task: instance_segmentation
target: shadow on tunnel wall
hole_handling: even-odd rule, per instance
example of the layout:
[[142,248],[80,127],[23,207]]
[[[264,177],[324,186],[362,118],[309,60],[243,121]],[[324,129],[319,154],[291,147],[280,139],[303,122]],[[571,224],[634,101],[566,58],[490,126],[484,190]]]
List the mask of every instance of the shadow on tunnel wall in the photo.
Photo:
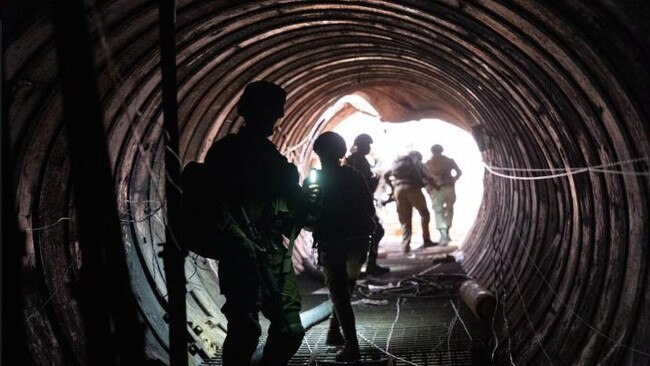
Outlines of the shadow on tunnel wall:
[[[244,85],[254,79],[275,80],[288,90],[287,112],[273,141],[283,148],[298,146],[290,155],[298,164],[310,144],[300,145],[328,106],[345,94],[364,93],[414,115],[432,110],[454,116],[456,125],[469,130],[479,127],[492,139],[483,161],[494,167],[571,171],[575,167],[591,166],[610,172],[588,171],[548,180],[524,181],[486,175],[483,205],[473,232],[467,241],[465,269],[498,294],[510,327],[500,335],[500,345],[509,344],[517,365],[584,364],[646,365],[650,357],[649,211],[648,194],[650,83],[646,60],[650,59],[650,3],[639,0],[486,1],[462,0],[416,1],[211,1],[185,0],[177,2],[180,145],[183,163],[201,158],[213,140],[239,128],[234,105]],[[38,314],[24,321],[30,352],[39,357],[39,364],[62,364],[63,359],[83,360],[77,346],[84,343],[82,317],[71,285],[79,278],[77,210],[72,194],[71,163],[64,130],[61,88],[50,18],[51,3],[16,0],[5,5],[3,47],[3,148],[14,153],[14,167],[3,165],[3,176],[11,175],[6,188],[16,195],[17,245],[13,269],[25,309],[22,314]],[[156,1],[141,0],[86,1],[112,178],[116,188],[119,224],[132,286],[136,289],[139,313],[144,321],[148,356],[161,359],[166,356],[165,284],[157,254],[164,235],[160,210],[164,201],[159,182],[164,177]],[[224,337],[214,262],[190,257],[187,264],[191,290],[188,299],[188,319],[204,333],[192,332],[194,365],[212,353]],[[3,225],[12,216],[3,205]],[[498,355],[507,359],[508,349],[501,346]],[[26,230],[35,227],[49,227],[37,232]]]

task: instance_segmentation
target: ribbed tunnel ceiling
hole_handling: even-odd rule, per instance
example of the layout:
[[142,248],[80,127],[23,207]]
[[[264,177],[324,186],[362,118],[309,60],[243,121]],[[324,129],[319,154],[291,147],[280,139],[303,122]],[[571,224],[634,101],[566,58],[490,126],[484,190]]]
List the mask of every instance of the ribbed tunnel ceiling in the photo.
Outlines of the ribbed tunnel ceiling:
[[[642,14],[649,15],[648,6],[639,2],[580,1],[290,1],[177,1],[178,98],[181,133],[180,150],[183,162],[201,158],[213,140],[237,129],[240,123],[233,108],[246,83],[260,78],[277,82],[288,91],[286,115],[272,139],[299,164],[309,143],[309,135],[328,123],[318,118],[342,96],[354,93],[364,96],[386,120],[395,122],[425,117],[440,117],[470,131],[479,125],[491,141],[483,159],[491,166],[547,169],[606,165],[613,170],[648,170],[647,160],[618,166],[609,164],[650,156],[647,58],[649,49]],[[471,237],[467,239],[465,269],[499,294],[509,321],[499,334],[500,342],[508,342],[515,361],[521,365],[572,364],[647,364],[649,357],[650,286],[648,282],[648,177],[590,172],[548,180],[514,181],[486,174],[483,205]],[[26,232],[24,272],[28,334],[41,364],[59,365],[83,359],[80,315],[72,294],[62,289],[74,282],[77,267],[74,209],[50,21],[45,10],[13,22],[16,32],[4,46],[10,141],[16,158],[14,175],[20,227]],[[166,324],[162,319],[165,287],[155,253],[165,231],[159,222],[162,178],[161,111],[157,3],[152,1],[98,1],[88,8],[110,154],[112,159],[131,274],[149,332],[149,354],[165,358]],[[197,323],[220,318],[214,272],[202,266],[191,280],[190,319]],[[14,14],[24,15],[28,6],[14,5]],[[188,258],[188,277],[196,269]],[[217,343],[222,334],[215,328],[213,336]],[[196,342],[208,352],[210,343]]]

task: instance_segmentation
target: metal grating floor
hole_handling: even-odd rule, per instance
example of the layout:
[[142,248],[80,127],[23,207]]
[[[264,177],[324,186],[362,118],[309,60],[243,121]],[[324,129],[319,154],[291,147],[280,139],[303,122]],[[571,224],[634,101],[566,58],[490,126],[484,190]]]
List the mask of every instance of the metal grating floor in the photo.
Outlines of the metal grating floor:
[[[459,307],[458,300],[451,298],[434,300],[410,299],[401,299],[397,316],[397,299],[390,301],[388,306],[376,307],[355,307],[360,344],[364,360],[383,359],[389,358],[384,351],[390,352],[393,365],[420,365],[424,366],[441,365],[472,365],[478,358],[476,343],[484,344],[485,339],[481,337],[470,317],[468,310],[463,306]],[[291,365],[316,365],[318,361],[333,361],[336,350],[328,348],[323,342],[329,325],[325,322],[310,329],[299,352],[292,361]],[[453,301],[467,329],[462,324],[457,318],[449,300]]]
[[[486,351],[488,339],[483,325],[477,321],[468,309],[457,296],[447,296],[434,299],[404,298],[389,300],[388,305],[378,306],[355,305],[354,309],[357,317],[357,326],[363,360],[375,360],[391,358],[391,365],[418,365],[422,366],[445,365],[463,366],[468,365],[482,365],[486,360]],[[333,361],[337,350],[324,345],[328,325],[327,321],[310,328],[300,349],[292,359],[289,365],[316,365]],[[221,361],[218,357],[203,365],[221,365]],[[393,357],[386,356],[386,349]],[[456,316],[455,306],[460,317]]]

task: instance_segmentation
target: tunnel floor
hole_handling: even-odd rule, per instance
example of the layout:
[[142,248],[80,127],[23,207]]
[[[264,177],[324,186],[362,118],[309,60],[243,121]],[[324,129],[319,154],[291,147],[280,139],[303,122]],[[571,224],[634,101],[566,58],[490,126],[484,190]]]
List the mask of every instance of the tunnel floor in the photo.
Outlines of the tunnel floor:
[[[355,364],[390,365],[419,365],[423,366],[442,365],[490,365],[490,326],[478,320],[459,297],[458,288],[465,278],[462,268],[447,252],[451,252],[454,247],[414,250],[408,257],[402,254],[397,243],[382,244],[387,250],[386,257],[380,260],[380,264],[391,268],[390,275],[362,277],[358,282],[353,301],[363,362]],[[335,365],[334,358],[338,349],[324,345],[329,321],[322,321],[309,329],[299,350],[289,364],[294,365]],[[318,281],[304,274],[299,277],[303,298],[303,309],[308,310],[328,300],[327,289]],[[221,359],[218,355],[203,365],[221,365]],[[267,329],[268,323],[263,323],[263,329]]]

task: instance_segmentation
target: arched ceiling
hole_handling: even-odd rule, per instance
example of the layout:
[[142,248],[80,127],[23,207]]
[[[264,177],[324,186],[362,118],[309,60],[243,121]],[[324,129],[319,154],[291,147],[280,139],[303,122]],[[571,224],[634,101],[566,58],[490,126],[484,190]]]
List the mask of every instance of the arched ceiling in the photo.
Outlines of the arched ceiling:
[[[183,162],[201,158],[214,140],[239,128],[234,106],[245,84],[263,78],[281,84],[288,92],[286,115],[272,139],[284,150],[306,140],[323,112],[341,97],[354,93],[364,96],[388,122],[438,116],[469,130],[480,126],[491,142],[483,157],[492,166],[542,169],[599,166],[650,156],[648,117],[650,113],[647,27],[637,13],[650,14],[642,1],[490,1],[486,0],[392,1],[177,1],[177,48],[180,151]],[[590,172],[550,180],[516,181],[487,174],[484,204],[467,247],[465,266],[472,275],[501,295],[509,325],[500,340],[509,339],[517,364],[641,364],[648,361],[650,307],[648,275],[648,177]],[[16,168],[14,174],[19,223],[25,234],[26,303],[32,313],[27,322],[34,348],[51,364],[64,364],[66,357],[82,363],[83,353],[74,351],[74,330],[80,327],[74,299],[59,290],[59,279],[69,275],[75,221],[70,220],[42,231],[27,231],[74,215],[52,30],[47,8],[30,2],[9,7],[8,14],[34,14],[18,21],[4,50],[8,130]],[[149,216],[163,199],[157,189],[162,183],[161,111],[157,1],[120,0],[88,2],[87,14],[92,34],[107,137],[121,212],[136,220],[125,221],[124,230],[134,285],[150,331],[150,354],[164,358],[166,332],[160,305],[165,300],[155,245],[163,234],[160,223]],[[208,268],[196,276],[189,317],[197,322],[219,318],[217,295],[204,289],[217,287]],[[647,160],[611,167],[647,171]],[[49,296],[55,312],[45,312],[41,305]]]

